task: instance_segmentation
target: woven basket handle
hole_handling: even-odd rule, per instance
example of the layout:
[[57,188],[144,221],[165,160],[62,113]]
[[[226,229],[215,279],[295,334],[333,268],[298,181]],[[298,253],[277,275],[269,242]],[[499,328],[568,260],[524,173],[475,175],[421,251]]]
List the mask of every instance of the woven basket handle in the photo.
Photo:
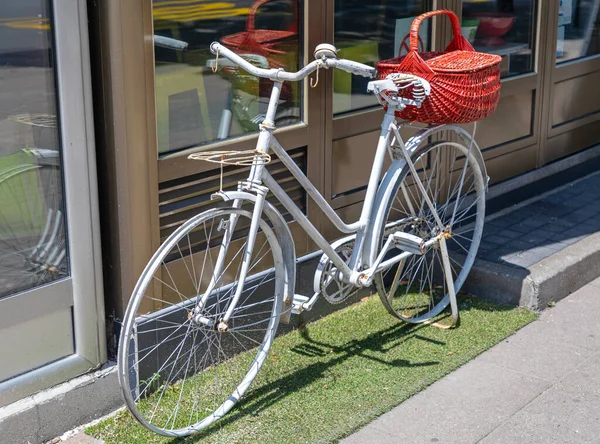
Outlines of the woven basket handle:
[[[410,35],[410,50],[416,52],[418,51],[419,31],[419,27],[424,20],[439,15],[447,15],[451,20],[453,36],[454,36],[452,43],[448,46],[456,49],[473,50],[470,44],[464,38],[462,35],[460,22],[455,13],[449,10],[442,9],[425,13],[415,18],[411,26]],[[467,45],[463,44],[466,42]]]
[[[246,30],[251,32],[255,30],[255,17],[258,10],[261,6],[265,4],[274,1],[278,0],[258,0],[252,5],[251,9],[247,18]],[[295,8],[296,18],[298,15],[298,0],[291,0],[294,4]]]
[[[410,46],[410,33],[404,37],[404,38],[401,43],[399,48],[397,58],[401,57],[402,53],[402,50],[405,49],[407,53],[408,53],[410,49],[409,44]],[[425,50],[425,47],[424,43],[421,38],[419,34],[418,36],[418,50],[423,51]]]

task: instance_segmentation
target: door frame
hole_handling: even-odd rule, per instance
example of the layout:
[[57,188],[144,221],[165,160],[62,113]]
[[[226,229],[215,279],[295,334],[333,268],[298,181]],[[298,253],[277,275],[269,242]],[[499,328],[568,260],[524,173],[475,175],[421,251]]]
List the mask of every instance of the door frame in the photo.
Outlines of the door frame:
[[[96,368],[107,360],[105,333],[104,300],[101,263],[100,238],[91,82],[89,50],[87,9],[85,0],[53,0],[51,4],[53,21],[55,65],[61,153],[64,176],[64,194],[66,198],[67,234],[70,263],[70,276],[59,281],[2,299],[0,303],[1,319],[17,311],[16,319],[23,321],[26,315],[35,322],[36,315],[51,313],[55,309],[72,307],[74,353],[56,361],[0,383],[0,407]],[[13,344],[17,353],[19,344]]]

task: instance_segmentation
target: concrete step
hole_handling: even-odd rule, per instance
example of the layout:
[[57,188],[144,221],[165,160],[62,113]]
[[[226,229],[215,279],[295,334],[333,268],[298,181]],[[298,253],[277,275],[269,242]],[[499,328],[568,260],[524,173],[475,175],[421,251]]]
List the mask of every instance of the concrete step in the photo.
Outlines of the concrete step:
[[549,303],[560,300],[600,276],[600,193],[600,171],[590,175],[521,204],[487,217],[478,257],[463,288],[466,291],[487,299],[511,305],[519,305],[536,310],[544,309]]

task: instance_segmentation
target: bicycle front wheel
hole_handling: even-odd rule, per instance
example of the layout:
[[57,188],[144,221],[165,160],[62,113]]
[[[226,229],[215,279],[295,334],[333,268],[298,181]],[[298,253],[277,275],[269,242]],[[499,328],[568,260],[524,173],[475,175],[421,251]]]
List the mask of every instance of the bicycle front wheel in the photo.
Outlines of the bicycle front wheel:
[[[455,142],[440,141],[418,147],[411,155],[418,177],[433,204],[434,210],[448,235],[447,243],[455,293],[460,290],[473,264],[481,240],[485,214],[485,193],[486,183],[475,154],[476,146],[471,148]],[[449,305],[449,294],[439,244],[435,244],[425,255],[413,255],[398,265],[375,275],[374,282],[383,304],[392,315],[402,320],[413,323],[426,322],[440,313]],[[391,233],[401,231],[416,235],[427,241],[437,236],[442,232],[431,209],[427,204],[409,168],[406,164],[393,186],[390,198],[383,206],[384,221],[379,231],[379,246],[383,244]],[[399,250],[392,250],[389,256],[400,254]]]
[[[216,327],[231,304],[238,285],[242,259],[246,252],[247,236],[253,214],[248,211],[230,208],[209,210],[190,219],[167,238],[146,267],[135,288],[125,316],[120,341],[118,361],[119,379],[128,408],[140,423],[156,433],[167,436],[185,436],[205,428],[226,414],[244,394],[262,366],[275,335],[281,313],[284,276],[282,254],[275,235],[266,222],[261,220],[242,293],[224,330]],[[225,234],[230,228],[233,236],[224,242]],[[204,304],[199,303],[208,291]],[[224,260],[218,265],[220,252]]]

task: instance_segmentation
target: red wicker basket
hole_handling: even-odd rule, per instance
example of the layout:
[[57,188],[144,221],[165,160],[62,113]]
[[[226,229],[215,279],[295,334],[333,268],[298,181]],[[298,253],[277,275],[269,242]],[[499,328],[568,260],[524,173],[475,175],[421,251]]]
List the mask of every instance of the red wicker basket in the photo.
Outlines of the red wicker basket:
[[[429,81],[431,86],[431,93],[422,104],[420,108],[408,105],[404,110],[395,112],[397,117],[405,120],[439,124],[448,123],[469,123],[491,115],[496,109],[500,95],[500,56],[476,52],[467,40],[462,36],[459,19],[451,10],[437,10],[420,15],[413,21],[410,32],[410,47],[407,55],[383,61],[377,62],[378,76],[381,80],[391,73],[403,72],[417,75]],[[426,19],[437,15],[448,15],[451,21],[454,39],[443,52],[418,52],[419,25]],[[403,97],[412,98],[411,88],[401,89],[399,95]]]
[[[256,16],[260,7],[274,0],[259,0],[252,5],[246,23],[246,30],[238,33],[227,36],[221,38],[221,43],[229,47],[236,53],[247,53],[262,56],[266,58],[269,64],[269,68],[286,68],[285,64],[289,57],[290,52],[297,51],[298,25],[298,4],[297,0],[292,0],[295,8],[295,19],[292,24],[287,30],[256,29],[255,24]],[[258,93],[262,96],[269,97],[272,86],[272,82],[267,79],[258,79],[260,85]],[[281,96],[285,101],[291,93],[289,83],[283,85]]]

